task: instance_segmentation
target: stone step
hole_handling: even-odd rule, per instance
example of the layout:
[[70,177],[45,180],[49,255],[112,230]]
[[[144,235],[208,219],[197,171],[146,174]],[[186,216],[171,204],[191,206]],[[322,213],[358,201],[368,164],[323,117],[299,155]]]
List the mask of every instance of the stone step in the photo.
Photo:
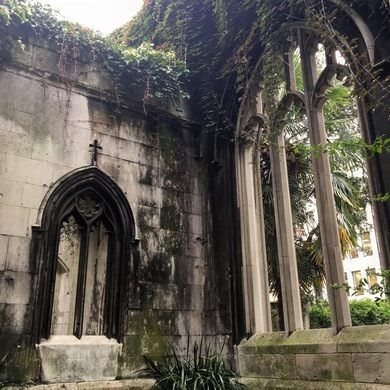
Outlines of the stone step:
[[130,379],[126,380],[106,381],[89,382],[69,383],[46,384],[36,385],[27,387],[26,385],[20,386],[21,385],[1,387],[4,390],[24,390],[27,388],[31,390],[107,390],[105,389],[114,390],[120,389],[133,390],[147,390],[151,389],[154,383],[154,379]]

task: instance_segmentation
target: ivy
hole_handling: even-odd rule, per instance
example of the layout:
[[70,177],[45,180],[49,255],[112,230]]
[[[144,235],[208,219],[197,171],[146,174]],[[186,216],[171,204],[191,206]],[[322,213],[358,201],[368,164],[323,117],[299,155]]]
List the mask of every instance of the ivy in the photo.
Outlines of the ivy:
[[316,145],[308,145],[308,144],[299,142],[294,145],[294,153],[304,156],[309,156],[313,154],[318,157],[321,153],[327,153],[331,155],[341,154],[341,157],[349,158],[347,154],[356,152],[362,154],[362,157],[366,151],[367,157],[371,157],[375,154],[388,153],[390,152],[390,137],[381,136],[376,138],[373,144],[368,144],[361,138],[356,137],[349,139],[339,139],[332,141],[330,141],[323,145],[318,144]]
[[[357,55],[356,44],[339,34],[335,34],[334,25],[335,18],[343,18],[343,11],[330,3],[325,13],[321,3],[314,0],[243,0],[239,2],[235,0],[147,0],[139,15],[123,27],[112,34],[113,39],[127,45],[139,44],[143,42],[154,42],[157,46],[170,47],[187,65],[191,72],[189,83],[194,102],[198,104],[202,113],[206,130],[229,140],[235,140],[235,128],[241,100],[247,87],[249,78],[259,58],[265,58],[267,53],[273,53],[269,62],[270,69],[275,69],[275,59],[279,48],[275,44],[275,32],[282,26],[290,22],[308,20],[311,25],[328,40],[336,41],[351,54],[355,62],[351,66],[358,65],[361,58]],[[367,72],[365,68],[356,92],[362,94],[376,92],[369,90],[371,85],[373,89],[378,80],[374,72]],[[368,7],[370,13],[383,16],[382,30],[388,28],[388,17],[389,11],[382,0],[372,0]],[[366,14],[366,3],[356,0],[350,0],[359,13]],[[379,101],[383,98],[376,94]]]
[[104,37],[99,33],[75,23],[62,20],[56,11],[50,7],[28,0],[0,0],[0,56],[7,57],[15,46],[23,47],[22,42],[28,41],[29,37],[41,37],[47,39],[54,44],[60,56],[59,67],[60,75],[64,75],[69,66],[73,67],[73,77],[77,78],[77,64],[82,59],[94,63],[97,67],[102,66],[103,70],[107,71],[115,82],[118,90],[125,91],[132,87],[144,87],[144,104],[151,97],[162,99],[179,96],[188,97],[185,86],[188,71],[185,66],[184,62],[178,59],[173,51],[168,49],[157,49],[150,43],[145,43],[136,48],[120,44],[112,39]]

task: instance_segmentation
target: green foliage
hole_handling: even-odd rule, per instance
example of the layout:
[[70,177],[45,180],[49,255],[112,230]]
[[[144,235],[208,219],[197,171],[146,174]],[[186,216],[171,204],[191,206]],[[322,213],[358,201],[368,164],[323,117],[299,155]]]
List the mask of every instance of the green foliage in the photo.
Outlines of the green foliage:
[[310,309],[310,328],[314,329],[319,328],[330,328],[332,325],[330,308],[328,302],[319,302],[319,303],[312,305]]
[[[376,301],[366,298],[365,299],[355,300],[351,300],[349,304],[350,308],[352,323],[353,326],[367,325],[390,324],[390,302],[387,300],[382,300]],[[331,316],[328,302],[322,302],[315,304],[311,307],[310,316],[310,328],[327,328],[331,327]]]
[[390,305],[389,301],[385,300],[377,301],[373,301],[369,299],[363,299],[361,300],[352,300],[350,303],[350,307],[352,322],[354,326],[364,325],[385,324],[390,323]]
[[193,349],[193,357],[184,359],[179,358],[172,348],[173,357],[167,360],[164,364],[153,361],[150,357],[145,356],[145,360],[149,368],[156,377],[156,381],[155,388],[163,390],[225,390],[236,390],[243,389],[246,387],[239,383],[234,372],[226,367],[226,363],[222,356],[223,346],[219,353],[212,353],[209,346],[206,347],[204,352],[202,341],[199,346],[196,342]]
[[48,6],[27,0],[3,0],[0,6],[0,54],[5,56],[11,52],[15,43],[20,43],[32,36],[45,38],[53,42],[60,55],[59,69],[62,76],[73,67],[73,75],[76,79],[77,71],[77,64],[81,59],[93,63],[97,66],[103,64],[103,69],[110,73],[119,90],[125,91],[129,86],[136,86],[145,87],[144,102],[150,97],[163,98],[179,96],[187,96],[184,85],[188,72],[183,62],[177,59],[173,51],[166,49],[156,50],[152,43],[145,43],[135,48],[116,43],[111,39],[104,37],[99,33],[75,23],[61,20],[57,12]]

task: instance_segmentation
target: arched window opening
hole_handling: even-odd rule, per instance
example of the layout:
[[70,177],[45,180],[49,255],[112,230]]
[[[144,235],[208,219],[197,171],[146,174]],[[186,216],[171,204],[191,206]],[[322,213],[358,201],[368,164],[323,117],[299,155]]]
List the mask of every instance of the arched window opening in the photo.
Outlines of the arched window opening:
[[[256,145],[262,156],[258,161],[262,179],[262,196],[266,203],[273,196],[274,222],[276,240],[268,234],[270,218],[267,214],[267,204],[264,203],[263,217],[267,222],[264,228],[267,238],[267,252],[271,290],[278,284],[283,307],[284,328],[287,333],[303,328],[301,303],[302,292],[309,295],[314,286],[317,298],[329,299],[334,333],[351,324],[347,292],[343,287],[347,282],[342,263],[353,243],[357,242],[357,225],[361,225],[364,206],[362,202],[348,199],[349,195],[353,196],[354,188],[365,179],[361,177],[367,170],[363,165],[358,170],[356,165],[365,161],[360,147],[359,156],[337,156],[337,145],[359,144],[360,139],[359,128],[365,126],[364,120],[359,122],[358,107],[352,92],[359,75],[355,68],[357,62],[352,62],[339,51],[338,44],[304,23],[291,23],[273,35],[274,41],[257,66],[251,82],[261,82],[261,87],[254,86],[252,91],[246,92],[240,113],[239,128],[239,140],[246,135],[245,118],[257,115],[265,115],[268,131],[265,143]],[[299,178],[293,175],[295,159],[306,162],[311,174],[305,178],[305,204],[289,193],[298,185]],[[312,216],[312,225],[309,230],[307,217],[300,221],[297,217],[297,209],[307,216]],[[274,268],[270,266],[270,245],[278,259]],[[256,105],[250,102],[251,92],[257,92]],[[346,161],[342,168],[337,160],[341,157]],[[302,244],[308,244],[306,254],[301,251]],[[280,273],[280,280],[275,280],[273,273]],[[240,219],[245,224],[245,215],[243,211]],[[272,182],[272,193],[266,188]],[[295,274],[300,273],[298,284]],[[242,211],[246,203],[242,200]],[[367,231],[361,236],[368,237]],[[362,253],[372,253],[370,249]]]
[[74,335],[79,338],[84,335],[93,336],[103,335],[120,339],[123,333],[124,304],[128,293],[136,294],[138,258],[134,242],[134,220],[125,195],[114,182],[97,167],[90,167],[76,171],[63,178],[48,197],[42,216],[42,228],[34,228],[33,239],[34,249],[32,253],[40,269],[34,321],[36,339],[47,338],[51,335]]

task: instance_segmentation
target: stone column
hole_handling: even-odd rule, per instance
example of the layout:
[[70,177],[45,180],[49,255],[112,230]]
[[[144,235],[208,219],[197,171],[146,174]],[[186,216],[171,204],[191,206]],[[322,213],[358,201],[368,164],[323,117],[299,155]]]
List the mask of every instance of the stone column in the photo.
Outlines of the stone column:
[[269,297],[268,279],[264,227],[264,218],[262,210],[262,203],[260,181],[256,176],[258,172],[256,168],[255,147],[253,140],[249,140],[245,143],[238,143],[236,149],[236,166],[238,189],[238,203],[240,216],[243,268],[243,279],[245,306],[246,324],[246,329],[249,334],[259,333],[272,331],[271,316]]
[[[331,171],[328,154],[322,153],[313,153],[312,161],[313,165],[317,208],[320,227],[322,247],[326,276],[327,292],[332,314],[332,318],[334,333],[338,333],[342,329],[351,325],[351,320],[346,291],[342,288],[335,289],[331,286],[335,284],[342,285],[344,282],[344,274],[342,262],[343,258],[341,248],[333,191]],[[313,107],[313,95],[318,77],[315,56],[317,46],[310,35],[300,30],[299,40],[305,93],[305,102],[311,146],[326,145],[326,136],[325,125],[322,107]]]
[[300,297],[298,275],[292,219],[290,195],[289,188],[284,136],[282,132],[276,131],[271,137],[271,145],[270,150],[272,173],[272,180],[274,204],[278,251],[279,267],[281,282],[281,286],[285,332],[289,334],[296,330],[303,329],[303,324],[301,302]]

